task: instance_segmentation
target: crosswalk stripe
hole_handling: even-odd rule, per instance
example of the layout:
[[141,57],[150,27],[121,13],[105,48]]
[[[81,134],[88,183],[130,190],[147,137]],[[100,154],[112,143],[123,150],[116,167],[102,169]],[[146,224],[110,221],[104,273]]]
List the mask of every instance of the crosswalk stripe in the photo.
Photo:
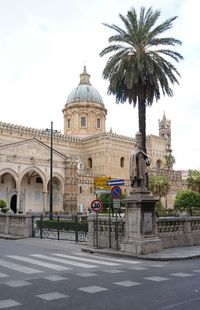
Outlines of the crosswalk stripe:
[[16,255],[7,255],[7,257],[18,260],[20,261],[29,263],[37,265],[51,269],[59,271],[67,270],[72,269],[64,266],[62,266],[58,265],[40,261],[29,258]]
[[[109,258],[102,255],[101,256],[90,254],[92,258],[99,259],[100,261],[103,257],[103,259],[115,262],[122,263],[133,264],[137,264],[141,263],[141,262],[134,260],[136,261],[126,259],[110,258],[109,256]],[[82,253],[73,253],[76,255],[80,256],[84,256],[84,257],[88,256],[88,254]]]
[[36,254],[32,254],[31,256],[35,257],[49,260],[62,263],[72,265],[77,267],[88,268],[95,268],[99,266],[87,264],[79,262],[75,262],[73,261],[60,258],[57,258],[44,255]]
[[70,259],[76,260],[80,260],[82,261],[94,263],[94,262],[102,265],[113,266],[118,266],[121,264],[116,263],[101,261],[96,262],[94,259],[86,258],[81,258],[74,256],[62,254],[52,254],[59,257],[69,258]]
[[13,270],[27,274],[43,273],[42,272],[44,271],[42,271],[28,267],[24,266],[11,262],[0,259],[0,266],[3,267]]

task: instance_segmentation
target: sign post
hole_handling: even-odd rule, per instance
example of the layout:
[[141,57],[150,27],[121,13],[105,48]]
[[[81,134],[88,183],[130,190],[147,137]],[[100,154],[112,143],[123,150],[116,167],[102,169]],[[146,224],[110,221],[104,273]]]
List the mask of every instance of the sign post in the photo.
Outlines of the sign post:
[[[119,235],[118,230],[118,218],[117,213],[118,215],[118,211],[120,208],[120,200],[122,193],[122,192],[121,188],[117,185],[116,185],[112,187],[111,192],[113,199],[113,207],[116,213],[115,226],[115,232],[116,248],[117,252],[119,248],[118,239]],[[124,180],[117,180],[118,185],[119,183]],[[110,181],[112,185],[114,183],[114,185],[116,181],[113,182]]]
[[98,248],[98,212],[102,211],[103,207],[103,202],[100,200],[98,199],[96,199],[92,201],[91,206],[92,210],[96,213],[96,248]]

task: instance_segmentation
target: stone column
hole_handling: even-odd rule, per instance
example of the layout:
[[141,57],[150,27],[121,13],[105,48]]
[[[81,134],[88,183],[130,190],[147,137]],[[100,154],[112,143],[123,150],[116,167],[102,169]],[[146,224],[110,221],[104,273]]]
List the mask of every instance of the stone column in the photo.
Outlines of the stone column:
[[47,211],[47,192],[43,192],[43,212]]
[[19,191],[17,191],[17,199],[16,210],[17,212],[16,213],[20,212],[18,211],[21,210],[20,199],[21,192]]

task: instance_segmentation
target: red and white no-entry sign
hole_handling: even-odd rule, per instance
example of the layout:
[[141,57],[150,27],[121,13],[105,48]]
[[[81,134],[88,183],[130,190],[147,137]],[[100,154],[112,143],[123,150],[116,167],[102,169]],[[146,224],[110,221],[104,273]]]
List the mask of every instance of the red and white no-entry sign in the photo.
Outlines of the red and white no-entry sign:
[[97,200],[93,200],[91,204],[91,207],[93,211],[97,213],[101,211],[102,211],[103,207],[103,202],[101,200],[95,199]]

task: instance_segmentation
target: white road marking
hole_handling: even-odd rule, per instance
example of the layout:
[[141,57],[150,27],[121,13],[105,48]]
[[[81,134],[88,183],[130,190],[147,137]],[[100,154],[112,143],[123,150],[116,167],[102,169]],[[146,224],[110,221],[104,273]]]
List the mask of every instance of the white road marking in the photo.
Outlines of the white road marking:
[[16,255],[7,255],[7,257],[24,262],[25,262],[37,265],[54,270],[61,271],[65,270],[69,270],[70,268],[54,264],[44,262],[37,260],[36,260],[29,258]]
[[11,307],[19,306],[23,305],[22,304],[16,301],[11,299],[6,299],[8,300],[0,300],[0,309],[7,309]]
[[91,265],[79,262],[75,262],[71,260],[67,260],[65,259],[52,257],[44,255],[36,254],[32,254],[31,256],[39,258],[48,260],[62,263],[75,266],[78,267],[86,268],[90,268],[99,267],[95,265]]
[[103,287],[97,286],[90,286],[88,287],[79,288],[79,290],[84,291],[88,293],[95,293],[109,290]]
[[28,267],[24,266],[11,262],[0,259],[0,266],[3,267],[13,270],[27,274],[43,273],[42,272],[44,271],[42,271]]
[[35,296],[46,301],[58,300],[59,299],[68,297],[70,296],[57,292],[51,292],[49,293],[38,295]]
[[135,282],[128,280],[124,281],[122,281],[113,283],[113,284],[121,286],[128,287],[132,286],[141,285],[141,283]]
[[62,254],[52,254],[59,257],[62,257],[67,258],[75,260],[79,260],[87,262],[96,263],[103,265],[112,266],[118,266],[121,264],[109,262],[103,261],[95,261],[95,259],[86,258],[82,258],[81,256],[81,258],[74,256]]
[[158,282],[169,280],[169,278],[162,277],[158,276],[153,276],[151,277],[145,277],[144,279],[153,281]]

